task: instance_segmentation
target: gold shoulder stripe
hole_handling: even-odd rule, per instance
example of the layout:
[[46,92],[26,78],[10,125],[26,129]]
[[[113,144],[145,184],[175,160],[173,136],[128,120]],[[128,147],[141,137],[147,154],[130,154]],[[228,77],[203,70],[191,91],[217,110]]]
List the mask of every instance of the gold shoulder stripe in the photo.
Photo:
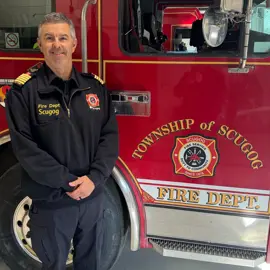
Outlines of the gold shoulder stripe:
[[102,84],[106,83],[98,76],[94,74],[93,74],[95,79],[97,80]]
[[22,74],[18,77],[15,79],[14,83],[20,85],[20,86],[24,85],[27,81],[31,79],[31,76],[27,73],[23,73],[25,74]]

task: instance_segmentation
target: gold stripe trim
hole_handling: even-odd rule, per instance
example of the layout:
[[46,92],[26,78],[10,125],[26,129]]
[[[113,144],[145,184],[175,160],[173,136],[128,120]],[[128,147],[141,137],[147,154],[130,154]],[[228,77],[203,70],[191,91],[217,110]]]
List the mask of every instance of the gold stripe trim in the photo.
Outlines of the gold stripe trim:
[[9,129],[5,129],[7,130],[0,131],[0,135],[5,133],[9,131]]
[[103,80],[106,84],[106,61],[103,61]]
[[21,84],[25,84],[27,82],[23,80],[16,80],[13,82]]
[[[106,63],[115,64],[119,63],[122,64],[154,64],[175,65],[188,65],[186,64],[195,65],[205,65],[209,64],[218,65],[232,65],[239,64],[239,62],[238,61],[232,62],[228,62],[208,61],[157,61],[144,61],[124,60],[104,60],[103,62],[104,68],[106,64]],[[15,57],[0,57],[0,61],[3,60],[13,60],[20,61],[24,60],[31,61],[41,61],[45,59],[41,58],[35,58]],[[247,62],[247,65],[254,65],[269,66],[270,62]],[[93,60],[87,60],[87,62],[99,63],[99,60]],[[80,59],[73,59],[74,62],[82,62],[82,60]]]
[[45,59],[43,58],[35,58],[19,57],[0,57],[0,60],[18,60],[23,61],[21,60],[32,61],[30,60],[37,61],[41,61]]
[[[190,64],[204,64],[202,65],[211,64],[219,65],[230,64],[236,64],[240,63],[236,61],[234,62],[219,62],[201,61],[195,62],[197,61],[146,61],[122,60],[105,60],[103,61],[109,64],[158,64],[171,65]],[[269,64],[270,66],[270,63]]]
[[31,76],[27,74],[23,74],[19,77],[22,78],[26,79],[31,78]]
[[30,76],[21,76],[16,79],[17,80],[22,80],[23,81],[28,80],[32,77]]
[[[107,64],[147,64],[174,65],[210,65],[208,64],[217,65],[239,65],[239,63],[238,61],[232,62],[227,62],[201,61],[195,62],[197,61],[146,61],[120,60],[104,60],[104,63]],[[247,65],[261,65],[270,66],[270,62],[247,62]]]
[[162,204],[165,205],[176,205],[183,206],[189,208],[198,208],[212,210],[221,210],[225,212],[235,212],[255,214],[262,215],[269,215],[270,213],[265,211],[264,212],[252,211],[245,210],[239,209],[233,209],[218,207],[209,207],[202,205],[195,205],[187,204],[179,202],[170,202],[158,201],[156,199],[154,205]]
[[[35,58],[19,57],[0,57],[0,61],[6,60],[10,60],[21,61],[25,60],[26,61],[42,61],[45,59],[43,58]],[[90,63],[92,62],[95,63],[99,63],[99,60],[97,59],[90,59],[86,61]],[[73,62],[82,62],[82,59],[73,59]]]
[[142,194],[142,190],[137,180],[131,171],[123,160],[119,157],[118,158],[119,160],[122,164],[127,170],[133,179],[135,183],[141,194]]
[[24,82],[25,80],[29,80],[31,78],[20,77],[16,79],[15,80],[15,81],[19,81]]

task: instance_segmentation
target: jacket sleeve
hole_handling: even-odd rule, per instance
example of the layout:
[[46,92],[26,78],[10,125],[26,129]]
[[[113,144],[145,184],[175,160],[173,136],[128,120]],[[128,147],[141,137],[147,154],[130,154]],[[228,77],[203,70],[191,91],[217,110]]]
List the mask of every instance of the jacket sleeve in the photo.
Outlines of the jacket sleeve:
[[111,174],[114,166],[118,157],[119,152],[118,147],[119,147],[118,136],[118,127],[115,113],[113,107],[112,103],[111,98],[105,86],[102,87],[105,91],[105,103],[104,101],[105,106],[104,111],[105,109],[104,118],[105,116],[101,130],[99,143],[94,160],[90,168],[90,172],[88,176],[94,183],[96,188],[100,185],[104,185],[104,184],[107,179]]
[[5,101],[6,107],[6,114],[11,138],[11,142],[15,155],[22,167],[32,179],[42,185],[43,185],[58,189],[62,188],[66,191],[73,191],[74,189],[68,185],[68,183],[77,179],[75,175],[70,174],[67,168],[59,163],[50,155],[45,151],[39,148],[37,144],[33,139],[31,134],[31,130],[29,110],[21,89],[12,89],[8,93]]

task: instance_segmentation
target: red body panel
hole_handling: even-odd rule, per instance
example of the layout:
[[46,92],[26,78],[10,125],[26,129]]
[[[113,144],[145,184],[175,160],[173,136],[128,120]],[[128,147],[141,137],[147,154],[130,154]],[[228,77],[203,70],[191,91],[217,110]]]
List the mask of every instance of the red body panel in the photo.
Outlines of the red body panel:
[[[125,85],[127,90],[146,90],[151,92],[152,98],[151,116],[147,118],[119,117],[120,131],[122,137],[127,139],[121,141],[121,154],[137,178],[156,179],[196,183],[257,189],[269,189],[268,175],[269,171],[268,138],[270,130],[268,113],[269,107],[263,103],[267,100],[268,90],[259,87],[260,78],[270,72],[270,67],[260,67],[255,71],[260,74],[238,75],[232,75],[227,72],[228,64],[211,66],[201,65],[167,65],[143,64],[138,69],[138,64],[108,64],[106,74],[108,74],[106,80],[110,88],[114,88],[116,83],[114,77],[114,83],[110,84],[110,78],[116,74],[121,74],[122,78],[129,78]],[[174,135],[181,136],[186,136],[192,133],[217,138],[218,148],[220,155],[220,161],[217,168],[215,177],[192,180],[175,174],[172,167],[171,154],[174,143],[174,136],[165,136],[150,147],[141,160],[132,158],[133,153],[140,141],[152,131],[172,121],[181,119],[193,119],[194,123],[190,130],[184,130]],[[262,168],[255,170],[250,167],[250,163],[240,149],[229,140],[217,134],[221,125],[226,125],[240,133],[254,146],[264,164]],[[212,121],[216,121],[211,131],[202,131],[199,126],[202,122],[208,123]],[[155,82],[151,81],[148,74],[149,70],[156,75]],[[137,74],[130,77],[129,74]],[[225,89],[221,88],[223,84]]]

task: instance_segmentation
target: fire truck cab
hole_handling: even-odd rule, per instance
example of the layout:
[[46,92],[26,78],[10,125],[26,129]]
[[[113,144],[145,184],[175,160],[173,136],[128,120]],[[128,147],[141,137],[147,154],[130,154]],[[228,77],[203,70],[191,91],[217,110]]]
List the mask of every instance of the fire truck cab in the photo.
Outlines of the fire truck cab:
[[[43,63],[43,57],[36,45],[38,24],[44,14],[55,11],[67,14],[74,21],[79,45],[74,55],[74,65],[83,72],[92,72],[104,81],[110,92],[119,126],[120,140],[120,155],[111,176],[105,187],[106,199],[104,212],[105,232],[102,254],[104,270],[112,268],[120,254],[130,228],[132,252],[144,248],[151,248],[165,256],[227,264],[255,267],[270,262],[269,236],[270,152],[269,136],[270,132],[270,93],[267,84],[270,71],[270,0],[196,0],[46,0],[10,0],[0,3],[1,16],[0,21],[0,255],[11,270],[38,269],[41,264],[31,247],[31,234],[27,225],[31,199],[23,195],[20,188],[21,166],[17,161],[13,151],[5,114],[5,95],[16,78],[27,71],[33,72]],[[72,269],[72,243],[67,263],[68,269]]]

